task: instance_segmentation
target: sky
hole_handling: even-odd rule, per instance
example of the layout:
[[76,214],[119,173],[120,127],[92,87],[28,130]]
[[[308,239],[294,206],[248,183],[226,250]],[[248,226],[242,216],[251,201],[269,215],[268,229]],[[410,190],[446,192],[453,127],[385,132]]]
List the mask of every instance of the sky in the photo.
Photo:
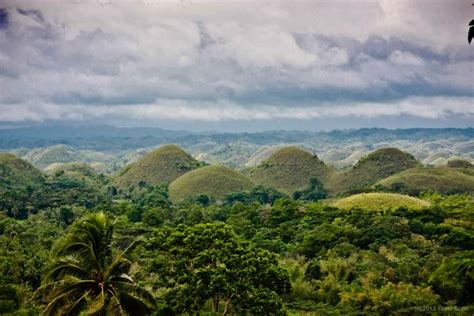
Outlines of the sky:
[[107,124],[126,127],[141,126],[191,130],[252,131],[275,129],[323,130],[368,127],[406,128],[411,127],[474,127],[474,45],[467,42],[468,23],[474,18],[474,1],[461,0],[377,1],[297,1],[101,0],[16,1],[0,0],[0,128],[62,124]]

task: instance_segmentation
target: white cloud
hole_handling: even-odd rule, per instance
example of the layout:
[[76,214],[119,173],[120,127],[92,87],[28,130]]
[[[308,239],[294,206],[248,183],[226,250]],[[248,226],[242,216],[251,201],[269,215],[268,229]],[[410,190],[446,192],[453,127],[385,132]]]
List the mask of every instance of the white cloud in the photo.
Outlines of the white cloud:
[[74,120],[99,120],[103,122],[118,120],[128,120],[149,122],[156,120],[197,121],[207,122],[287,119],[295,119],[308,120],[318,118],[353,117],[374,118],[405,115],[427,119],[437,119],[444,118],[450,115],[463,115],[467,117],[474,117],[474,98],[446,98],[412,98],[400,101],[380,103],[376,102],[369,102],[345,104],[341,103],[321,104],[303,107],[299,106],[289,108],[280,106],[264,105],[257,105],[246,107],[227,101],[223,101],[195,104],[184,101],[169,101],[165,100],[150,104],[124,105],[67,105],[43,104],[39,105],[23,104],[3,106],[0,115],[0,121],[9,121],[13,122],[57,120],[67,121]]
[[420,66],[424,64],[422,59],[412,54],[407,52],[403,52],[399,50],[394,50],[396,51],[392,52],[388,59],[390,61],[396,64],[406,66]]

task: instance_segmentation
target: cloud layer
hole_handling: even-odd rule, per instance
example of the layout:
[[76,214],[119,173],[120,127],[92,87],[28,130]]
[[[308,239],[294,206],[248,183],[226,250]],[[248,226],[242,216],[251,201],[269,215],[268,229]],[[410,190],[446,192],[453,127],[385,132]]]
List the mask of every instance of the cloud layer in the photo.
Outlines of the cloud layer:
[[473,9],[464,1],[437,2],[429,1],[412,2],[396,1],[350,2],[344,1],[282,2],[163,1],[145,0],[141,2],[72,0],[64,3],[7,1],[0,13],[0,54],[0,124],[59,121],[129,122],[135,124],[153,125],[157,121],[174,121],[177,127],[190,121],[209,122],[288,120],[320,120],[326,118],[350,117],[376,120],[380,118],[409,116],[432,121],[435,126],[438,119],[469,119],[474,117],[474,49],[466,44],[467,24]]

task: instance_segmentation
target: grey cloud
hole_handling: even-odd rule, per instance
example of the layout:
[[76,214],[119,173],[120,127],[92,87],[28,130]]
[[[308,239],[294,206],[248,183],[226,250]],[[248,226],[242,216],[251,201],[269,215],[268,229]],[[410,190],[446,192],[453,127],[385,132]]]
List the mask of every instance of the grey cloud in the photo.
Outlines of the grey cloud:
[[4,8],[0,8],[0,29],[3,29],[7,27],[8,25],[9,18],[8,15],[8,11]]
[[[320,2],[303,4],[250,2],[240,6],[209,2],[178,7],[171,3],[154,4],[149,6],[116,2],[104,7],[85,2],[62,4],[67,11],[56,10],[53,3],[22,2],[16,9],[3,10],[8,14],[3,18],[0,10],[0,40],[8,44],[0,53],[0,107],[3,111],[0,121],[76,120],[109,117],[147,121],[149,117],[173,120],[223,121],[234,120],[308,119],[327,116],[331,117],[342,111],[346,116],[373,117],[406,115],[420,116],[415,106],[427,111],[426,118],[435,119],[455,114],[472,116],[471,102],[474,97],[472,83],[468,82],[473,62],[473,51],[455,42],[444,34],[457,30],[457,23],[448,24],[449,31],[433,25],[442,43],[433,43],[433,33],[422,23],[431,22],[440,14],[430,8],[421,22],[417,22],[422,14],[419,6],[403,2],[395,8],[390,5],[374,3],[355,4],[346,19],[341,18],[337,3]],[[453,16],[461,19],[460,5],[457,1]],[[368,22],[365,29],[354,24],[363,20]],[[407,21],[413,23],[415,29],[411,31],[404,26]],[[446,105],[438,105],[439,100],[446,100]]]

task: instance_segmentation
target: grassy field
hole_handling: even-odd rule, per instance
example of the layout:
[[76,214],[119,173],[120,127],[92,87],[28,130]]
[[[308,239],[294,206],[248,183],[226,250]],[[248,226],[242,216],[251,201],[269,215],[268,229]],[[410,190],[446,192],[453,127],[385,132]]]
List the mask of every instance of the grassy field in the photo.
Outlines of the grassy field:
[[317,178],[324,183],[337,170],[326,165],[314,155],[296,146],[289,146],[281,149],[273,154],[265,161],[255,168],[247,170],[247,174],[255,183],[275,188],[282,192],[290,195],[295,191],[306,187],[312,177]]
[[394,209],[400,207],[404,207],[410,209],[419,210],[430,205],[429,202],[416,198],[404,195],[391,193],[363,193],[336,200],[330,204],[339,208],[346,209],[359,208],[373,211]]
[[250,190],[253,186],[252,181],[242,174],[227,167],[221,166],[207,166],[192,171],[182,176],[170,184],[169,191],[169,197],[174,202],[178,202],[188,197],[204,194],[212,197],[217,200],[221,199],[227,194],[244,190]]
[[129,188],[138,186],[141,181],[147,184],[156,185],[164,183],[170,183],[182,175],[201,166],[201,163],[196,160],[180,148],[174,145],[166,145],[155,150],[147,154],[142,158],[136,162],[124,168],[113,181],[113,185],[120,191],[127,191]]
[[423,191],[432,190],[441,193],[459,193],[461,192],[474,193],[474,168],[455,168],[443,167],[441,168],[415,168],[407,170],[391,176],[378,182],[377,184],[389,188],[393,187],[395,185],[402,186],[407,190],[422,192]]

